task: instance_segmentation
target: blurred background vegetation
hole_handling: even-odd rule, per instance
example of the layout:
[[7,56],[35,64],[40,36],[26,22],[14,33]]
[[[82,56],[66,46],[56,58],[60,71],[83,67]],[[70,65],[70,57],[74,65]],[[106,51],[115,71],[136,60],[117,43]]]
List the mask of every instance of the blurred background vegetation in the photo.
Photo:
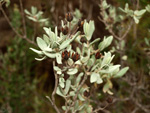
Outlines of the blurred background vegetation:
[[[54,78],[53,74],[52,63],[50,59],[45,60],[40,62],[35,60],[36,54],[29,50],[29,47],[34,47],[34,45],[21,38],[17,36],[11,28],[1,11],[0,14],[0,113],[55,113],[54,109],[53,109],[48,101],[45,97],[46,95],[50,95],[53,89],[54,85]],[[114,87],[113,89],[114,95],[113,94],[114,101],[105,111],[101,111],[101,113],[105,112],[108,113],[150,113],[150,47],[150,13],[146,13],[141,20],[140,24],[134,25],[126,39],[126,44],[124,50],[125,55],[128,57],[127,60],[121,59],[120,54],[116,53],[116,56],[114,62],[116,63],[120,63],[124,66],[128,66],[131,68],[126,75],[122,79],[118,79],[113,81]],[[101,37],[101,38],[105,35],[110,35],[108,31],[105,28],[104,24],[98,20],[99,13],[100,11],[99,6],[100,0],[22,0],[24,9],[30,10],[31,6],[35,6],[40,10],[44,12],[44,17],[48,19],[48,23],[44,25],[33,22],[26,18],[25,17],[27,32],[27,36],[34,41],[36,36],[41,36],[43,32],[43,26],[49,26],[53,28],[56,26],[60,26],[60,20],[63,20],[65,13],[69,12],[73,12],[78,8],[84,17],[81,18],[89,20],[91,19],[95,21],[96,30],[93,37],[93,41],[97,37]],[[19,0],[10,0],[10,4],[7,8],[4,3],[2,7],[8,16],[12,25],[19,33],[23,33],[23,28],[21,12],[20,4]],[[129,3],[132,9],[134,9],[134,4],[135,0],[108,0],[106,1],[116,7],[124,7],[125,3]],[[144,8],[148,4],[150,4],[150,0],[140,0],[140,9]],[[103,95],[99,98],[99,102],[104,102],[108,95],[102,94],[101,87],[97,90]],[[63,104],[63,100],[59,97],[57,97],[56,105],[60,106]],[[115,41],[114,41],[112,46],[115,45]]]

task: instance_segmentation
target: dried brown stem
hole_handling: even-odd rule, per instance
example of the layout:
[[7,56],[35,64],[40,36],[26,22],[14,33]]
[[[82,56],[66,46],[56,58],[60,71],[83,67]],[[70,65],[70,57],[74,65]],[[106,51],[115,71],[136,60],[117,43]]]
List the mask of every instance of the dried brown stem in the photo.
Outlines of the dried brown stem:
[[[54,70],[55,80],[55,85],[54,89],[52,93],[52,97],[51,95],[52,101],[51,102],[57,112],[57,113],[61,113],[60,112],[55,103],[55,96],[58,84],[58,77],[56,73],[55,72]],[[53,68],[55,65],[55,61],[53,61]]]

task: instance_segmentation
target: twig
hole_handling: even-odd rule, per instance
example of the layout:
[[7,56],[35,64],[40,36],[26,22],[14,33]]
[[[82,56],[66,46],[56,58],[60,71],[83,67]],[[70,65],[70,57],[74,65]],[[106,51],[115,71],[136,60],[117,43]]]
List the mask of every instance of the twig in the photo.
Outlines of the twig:
[[54,107],[57,112],[58,113],[60,113],[56,105],[51,99],[49,96],[46,96],[46,97],[50,102],[53,107]]
[[[109,27],[108,29],[109,33],[110,33],[114,36],[113,37],[120,41],[124,39],[126,37],[130,30],[133,24],[133,22],[132,20],[128,27],[125,33],[121,36],[117,36],[114,32],[112,28],[113,27]],[[105,11],[102,5],[101,6],[101,11],[103,12],[100,13],[102,17],[102,20],[99,16],[98,19],[102,22],[103,22],[106,27],[108,27],[109,26],[105,20],[103,20],[104,16],[104,11]],[[104,0],[101,0],[101,5],[102,3],[102,1]]]
[[2,12],[5,18],[10,26],[17,36],[21,38],[26,40],[28,42],[36,46],[37,46],[34,42],[27,38],[28,37],[23,36],[17,32],[17,31],[12,25],[10,21],[3,8],[2,9],[2,4],[0,2],[0,9]]
[[22,20],[24,32],[24,36],[27,37],[26,28],[25,18],[24,13],[23,7],[22,0],[19,0],[21,9]]
[[125,33],[121,36],[121,40],[122,40],[126,37],[130,30],[134,22],[132,21],[134,20],[132,20],[129,25]]
[[93,111],[92,113],[97,113],[99,111],[103,111],[109,104],[106,105],[106,106],[102,108],[100,107]]
[[[55,72],[54,70],[55,80],[55,86],[53,91],[52,94],[51,98],[52,98],[53,105],[55,109],[57,112],[57,113],[61,113],[60,112],[55,103],[55,96],[58,84],[58,77],[56,73]],[[55,61],[53,61],[53,68],[55,65]]]

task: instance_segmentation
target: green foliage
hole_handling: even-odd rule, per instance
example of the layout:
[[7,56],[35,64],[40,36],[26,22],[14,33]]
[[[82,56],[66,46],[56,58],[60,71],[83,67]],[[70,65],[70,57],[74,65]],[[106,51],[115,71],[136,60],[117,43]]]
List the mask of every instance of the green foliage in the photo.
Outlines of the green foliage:
[[136,24],[138,24],[140,19],[146,11],[145,9],[140,10],[136,10],[134,11],[130,9],[129,10],[129,6],[126,2],[125,8],[124,9],[120,8],[121,10],[122,11],[128,15],[126,16],[131,16],[134,20]]
[[38,11],[38,9],[36,7],[32,6],[31,8],[31,12],[29,12],[29,11],[25,9],[24,11],[27,15],[27,18],[35,22],[44,23],[46,23],[47,25],[48,19],[46,19],[42,17],[43,13],[42,11]]
[[[1,77],[2,81],[0,83],[0,90],[1,88],[0,97],[0,106],[8,110],[6,106],[7,106],[8,103],[13,112],[17,112],[22,113],[26,111],[27,112],[29,111],[26,109],[32,108],[33,110],[34,106],[30,103],[33,102],[34,104],[34,99],[35,98],[31,99],[31,95],[33,97],[34,95],[35,94],[31,91],[35,90],[35,83],[29,81],[32,81],[29,75],[31,75],[35,72],[33,70],[31,74],[31,67],[33,67],[33,60],[32,58],[33,54],[29,52],[26,52],[28,48],[26,48],[27,43],[26,45],[22,39],[15,38],[13,42],[9,45],[7,49],[7,53],[3,54],[1,54],[0,59],[1,60],[3,65],[2,66],[0,72]],[[30,96],[29,96],[26,95],[30,95]],[[25,46],[22,46],[23,45]]]
[[[46,28],[44,27],[46,34],[43,35],[43,39],[38,37],[37,38],[37,44],[40,49],[41,50],[36,50],[32,48],[29,48],[41,56],[42,55],[41,61],[47,57],[53,59],[54,63],[56,59],[57,64],[53,64],[55,72],[55,78],[59,77],[58,78],[58,86],[56,83],[55,87],[57,87],[56,91],[56,95],[57,94],[62,97],[67,99],[65,106],[61,106],[63,107],[61,108],[67,112],[68,109],[73,112],[77,112],[81,113],[85,111],[85,110],[89,113],[93,110],[92,106],[88,103],[84,103],[86,102],[85,97],[83,92],[90,88],[88,87],[82,87],[81,83],[85,84],[83,80],[81,80],[81,76],[82,78],[83,76],[86,81],[88,75],[90,78],[90,83],[93,83],[100,84],[104,82],[105,84],[103,88],[103,92],[106,93],[106,92],[112,95],[113,94],[110,90],[112,87],[111,79],[123,76],[127,71],[130,68],[125,68],[120,71],[120,65],[113,65],[112,61],[114,57],[110,52],[104,52],[104,56],[100,58],[100,52],[98,51],[101,51],[108,47],[111,43],[113,39],[113,36],[105,37],[104,36],[104,40],[100,42],[97,50],[94,49],[94,43],[99,41],[101,39],[96,39],[92,42],[90,41],[92,37],[93,33],[95,29],[94,21],[84,21],[83,29],[84,33],[84,34],[78,31],[73,34],[71,34],[63,35],[63,30],[59,35],[57,31],[57,27],[55,27],[55,32],[51,31],[51,28]],[[80,53],[76,53],[76,52],[72,47],[73,41],[75,40],[78,39],[77,41],[82,47],[83,48],[78,48],[77,46],[76,50]],[[64,25],[62,20],[62,27],[66,27],[70,28],[69,31],[71,31],[74,25],[73,23],[78,23],[74,21]],[[85,37],[87,41],[87,42],[82,43],[78,38]],[[79,108],[75,106],[79,106],[78,102],[82,102],[84,104],[81,104]],[[73,100],[73,97],[76,97],[76,100]],[[72,54],[72,58],[71,59],[70,54]],[[85,107],[90,106],[88,109]],[[74,104],[72,105],[70,104],[74,102]],[[64,76],[68,76],[67,78]]]

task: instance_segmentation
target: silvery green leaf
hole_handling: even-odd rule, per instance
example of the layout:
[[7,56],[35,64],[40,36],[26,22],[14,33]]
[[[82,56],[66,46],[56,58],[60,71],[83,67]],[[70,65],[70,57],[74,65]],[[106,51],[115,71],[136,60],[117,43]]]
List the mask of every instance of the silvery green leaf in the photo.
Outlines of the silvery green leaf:
[[60,88],[61,87],[57,87],[56,94],[60,95],[60,96],[64,97],[64,95]]
[[116,78],[121,77],[128,71],[129,67],[126,67],[122,69],[113,77]]
[[112,66],[109,66],[108,71],[107,69],[107,73],[112,73],[120,67],[120,65],[116,65]]
[[65,28],[63,20],[61,20],[61,25],[64,29],[64,26]]
[[80,60],[79,60],[75,62],[75,64],[80,65],[82,64]]
[[138,18],[134,16],[133,18],[136,24],[140,23],[139,22],[139,19]]
[[76,74],[78,71],[78,69],[76,68],[72,68],[68,70],[67,73],[67,74],[72,75]]
[[94,65],[91,70],[92,71],[93,71],[100,65],[98,64]]
[[75,96],[75,93],[76,92],[72,91],[68,94],[71,96]]
[[85,56],[87,57],[82,57],[81,60],[82,63],[86,63],[88,61],[89,57],[90,56]]
[[45,22],[49,20],[46,18],[44,19],[40,19],[39,22]]
[[112,57],[110,52],[109,51],[108,53],[104,53],[104,57],[101,63],[101,68],[103,68],[105,66],[109,65],[114,57],[114,54]]
[[44,51],[51,52],[53,51],[52,48],[46,47],[44,50]]
[[135,16],[141,16],[147,11],[145,9],[138,11],[139,10],[134,11]]
[[64,82],[65,82],[64,78],[59,78],[59,86],[60,84],[61,88],[64,88]]
[[79,100],[84,101],[86,100],[79,94],[78,95]]
[[105,9],[109,8],[111,6],[107,4],[106,0],[104,0],[102,3],[102,7]]
[[123,55],[121,59],[125,61],[129,58],[127,57],[129,56],[125,55],[124,56]]
[[71,40],[72,39],[69,39],[65,41],[59,46],[60,50],[64,49],[65,48],[70,44]]
[[90,40],[92,36],[95,29],[94,22],[95,21],[90,21],[88,24],[85,20],[83,27],[85,35],[88,41],[89,40]]
[[106,38],[104,37],[103,41],[98,45],[98,47],[100,50],[101,51],[107,47],[112,43],[113,37],[114,36],[110,36]]
[[35,60],[41,61],[45,59],[47,57],[45,56],[41,58],[35,58]]
[[43,28],[47,35],[50,36],[51,28],[47,28],[45,27]]
[[65,112],[66,110],[66,106],[62,106],[62,108]]
[[92,83],[96,82],[99,75],[98,73],[93,72],[90,77],[90,83]]
[[28,15],[31,15],[31,13],[27,10],[25,8],[24,12]]
[[54,70],[56,71],[60,71],[61,70],[58,66],[54,66]]
[[150,42],[149,42],[148,38],[145,37],[144,40],[147,45],[150,46]]
[[97,79],[96,83],[99,84],[103,83],[103,81],[101,77],[100,76],[99,74],[97,77]]
[[79,9],[75,9],[75,10],[74,14],[77,19],[81,19],[82,18],[82,14]]
[[64,86],[64,82],[60,82],[59,84],[61,88],[64,88],[65,84]]
[[87,66],[92,66],[94,62],[94,61],[91,57],[88,61]]
[[55,58],[56,57],[56,53],[51,53],[44,51],[43,52],[47,57],[51,58]]
[[109,89],[108,92],[107,90],[108,94],[113,95],[113,91],[112,93]]
[[67,48],[67,51],[72,51],[72,46],[70,44]]
[[66,83],[64,91],[65,95],[67,94],[70,88],[71,84],[71,80],[67,79],[69,80],[66,80]]
[[44,41],[49,45],[50,44],[50,40],[48,36],[44,34],[43,37]]
[[37,37],[37,41],[36,39],[38,45],[41,50],[45,50],[43,49],[47,48],[47,45],[45,41],[39,37]]
[[31,12],[34,16],[37,12],[37,8],[33,6],[31,8]]
[[86,110],[87,112],[88,113],[92,113],[92,109],[93,109],[91,105],[88,105]]
[[42,55],[43,53],[44,52],[34,49],[35,48],[30,48],[31,50],[38,54]]
[[57,71],[58,76],[59,75],[63,74],[62,73],[61,69],[60,71]]
[[150,12],[150,5],[147,5],[146,8],[147,11]]
[[91,45],[99,41],[101,39],[99,38],[96,39],[89,44]]
[[81,79],[81,77],[85,74],[82,72],[77,76],[75,84],[78,85]]
[[62,64],[62,58],[60,53],[56,53],[56,60],[58,64]]
[[110,80],[107,80],[106,84],[104,85],[103,90],[104,93],[109,92],[110,92],[109,89],[112,88],[112,84]]
[[80,54],[81,54],[81,51],[79,47],[76,47],[76,51]]
[[77,111],[79,107],[79,103],[78,99],[75,103],[75,107],[74,107],[76,111]]
[[43,12],[41,11],[39,11],[35,16],[39,19],[42,17]]
[[37,19],[33,18],[34,17],[27,16],[27,18],[35,22],[37,22]]
[[58,75],[62,74],[62,71],[59,67],[55,66],[54,65],[54,70],[58,73],[56,74],[60,74]]
[[70,57],[67,62],[69,66],[73,65],[73,61]]
[[80,32],[78,32],[71,38],[73,39],[68,39],[62,43],[59,47],[60,49],[61,50],[67,47],[67,45],[68,47],[70,43],[78,36]]

